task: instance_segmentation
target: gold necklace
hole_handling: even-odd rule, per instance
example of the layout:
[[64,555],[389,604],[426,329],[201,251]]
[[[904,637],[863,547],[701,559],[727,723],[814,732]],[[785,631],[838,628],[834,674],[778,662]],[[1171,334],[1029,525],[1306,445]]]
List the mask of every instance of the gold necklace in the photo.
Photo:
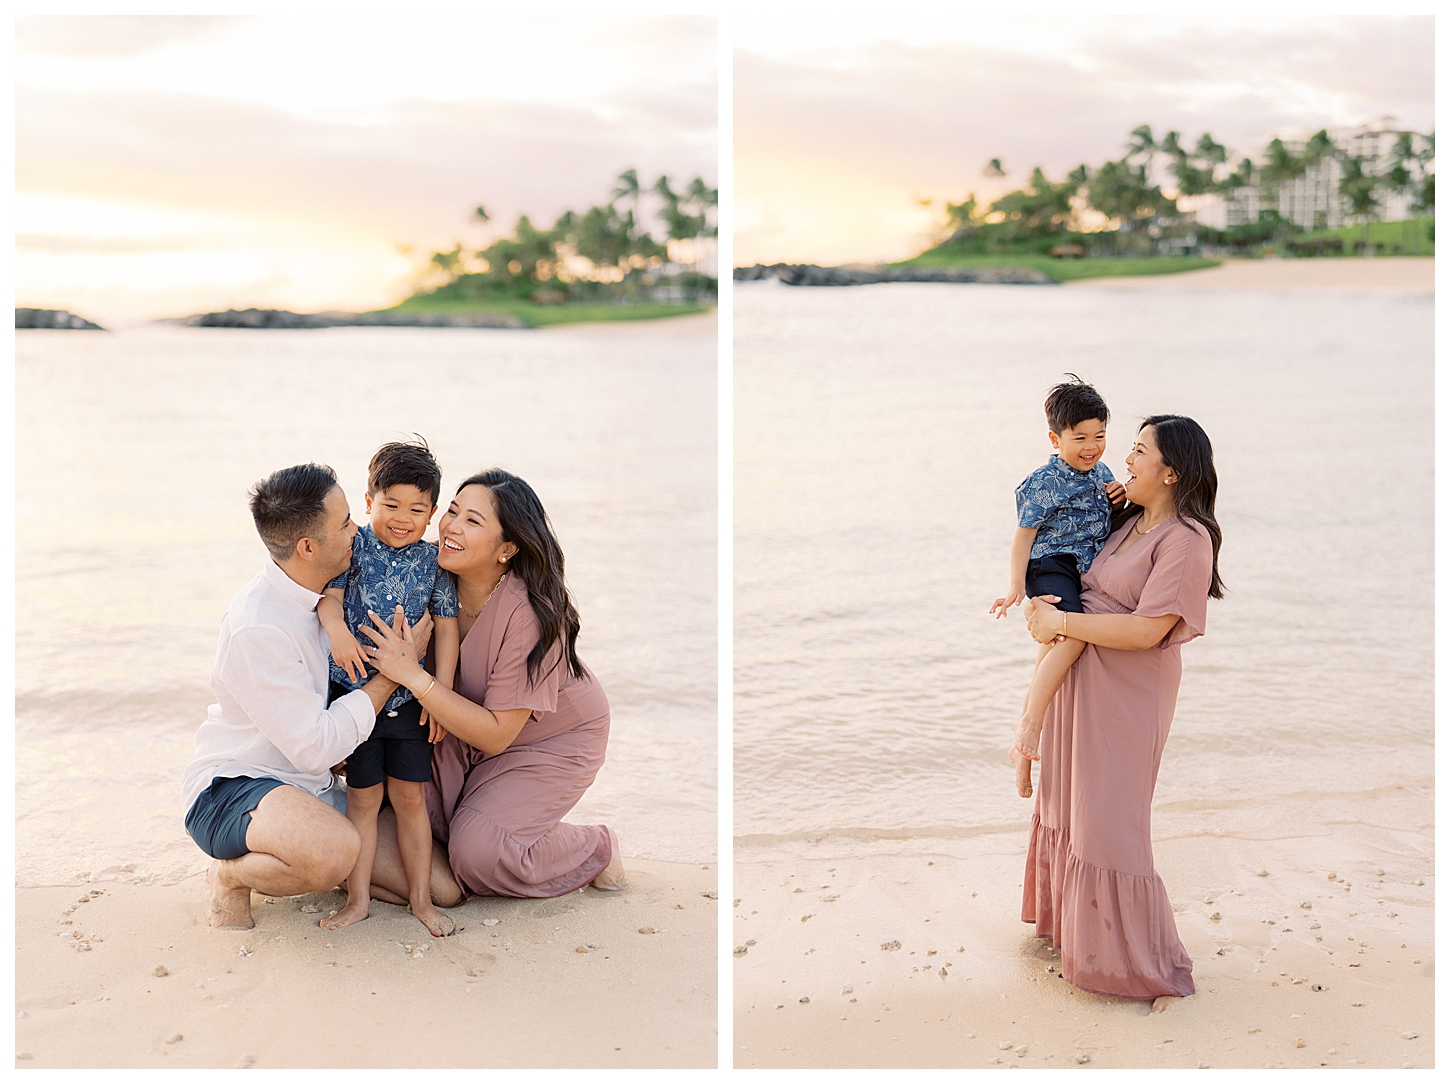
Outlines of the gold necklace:
[[476,619],[487,606],[498,589],[507,574],[507,569],[497,582],[487,598],[477,611],[471,611],[464,607],[460,601],[459,608],[461,614],[472,619]]
[[1142,537],[1146,537],[1147,534],[1154,530],[1170,517],[1166,517],[1146,530],[1140,530],[1141,525],[1146,516],[1146,511],[1134,524],[1133,531]]

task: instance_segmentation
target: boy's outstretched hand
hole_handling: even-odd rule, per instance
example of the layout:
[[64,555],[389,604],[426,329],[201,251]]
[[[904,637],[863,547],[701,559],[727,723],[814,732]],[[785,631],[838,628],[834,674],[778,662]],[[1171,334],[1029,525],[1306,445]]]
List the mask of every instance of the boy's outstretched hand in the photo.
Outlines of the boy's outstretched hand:
[[995,614],[996,618],[1000,619],[1008,609],[1023,602],[1026,597],[1025,586],[1012,588],[1005,597],[996,599],[989,609],[989,615]]
[[1115,480],[1105,485],[1105,490],[1111,504],[1115,506],[1122,504],[1126,499],[1124,486],[1120,481]]
[[334,633],[329,633],[329,639],[332,655],[338,666],[356,681],[361,682],[366,677],[367,660],[357,639],[350,633],[344,630],[339,630]]

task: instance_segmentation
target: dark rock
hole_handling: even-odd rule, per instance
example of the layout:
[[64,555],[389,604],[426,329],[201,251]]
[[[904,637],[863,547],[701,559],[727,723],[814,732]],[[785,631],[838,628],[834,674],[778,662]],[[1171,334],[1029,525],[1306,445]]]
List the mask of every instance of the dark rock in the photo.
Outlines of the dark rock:
[[64,310],[55,310],[24,308],[15,308],[15,329],[22,329],[106,330],[96,324]]
[[254,329],[307,329],[352,326],[503,328],[527,328],[527,324],[513,315],[488,313],[454,314],[398,311],[394,310],[364,313],[329,312],[302,314],[281,310],[253,309],[192,315],[175,321],[184,326]]
[[1003,284],[1053,284],[1054,280],[1037,269],[1010,267],[949,267],[885,266],[873,269],[854,267],[823,267],[815,265],[758,265],[734,270],[734,281],[757,281],[773,278],[787,285],[820,286],[842,286],[897,282],[980,283]]

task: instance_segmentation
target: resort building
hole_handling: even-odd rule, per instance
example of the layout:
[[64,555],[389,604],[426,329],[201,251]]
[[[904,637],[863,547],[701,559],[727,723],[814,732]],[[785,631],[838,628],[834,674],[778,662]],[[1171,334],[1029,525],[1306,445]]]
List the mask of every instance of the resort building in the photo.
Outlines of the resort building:
[[[1349,200],[1338,192],[1344,171],[1340,157],[1329,155],[1307,170],[1301,177],[1280,183],[1276,193],[1259,186],[1244,187],[1223,194],[1215,193],[1181,198],[1177,205],[1180,211],[1193,214],[1195,221],[1218,231],[1257,221],[1262,210],[1276,210],[1282,218],[1306,230],[1333,229],[1349,223]],[[1382,175],[1393,167],[1393,146],[1403,131],[1391,116],[1353,128],[1331,130],[1329,134],[1335,146],[1348,157],[1362,157],[1365,174]],[[1378,190],[1378,221],[1398,221],[1413,217],[1413,193]],[[1291,154],[1300,155],[1306,146],[1307,135],[1282,140]],[[1415,153],[1427,148],[1427,140],[1417,133],[1412,133]]]

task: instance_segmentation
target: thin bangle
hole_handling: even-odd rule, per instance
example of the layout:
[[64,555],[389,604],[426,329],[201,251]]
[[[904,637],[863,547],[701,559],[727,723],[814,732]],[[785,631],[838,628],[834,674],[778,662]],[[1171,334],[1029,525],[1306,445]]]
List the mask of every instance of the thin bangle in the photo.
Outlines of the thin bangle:
[[421,694],[417,695],[416,698],[420,703],[432,690],[436,683],[436,677],[430,684],[428,688]]
[[1062,614],[1063,618],[1063,624],[1062,635],[1067,637],[1067,612],[1063,610]]

